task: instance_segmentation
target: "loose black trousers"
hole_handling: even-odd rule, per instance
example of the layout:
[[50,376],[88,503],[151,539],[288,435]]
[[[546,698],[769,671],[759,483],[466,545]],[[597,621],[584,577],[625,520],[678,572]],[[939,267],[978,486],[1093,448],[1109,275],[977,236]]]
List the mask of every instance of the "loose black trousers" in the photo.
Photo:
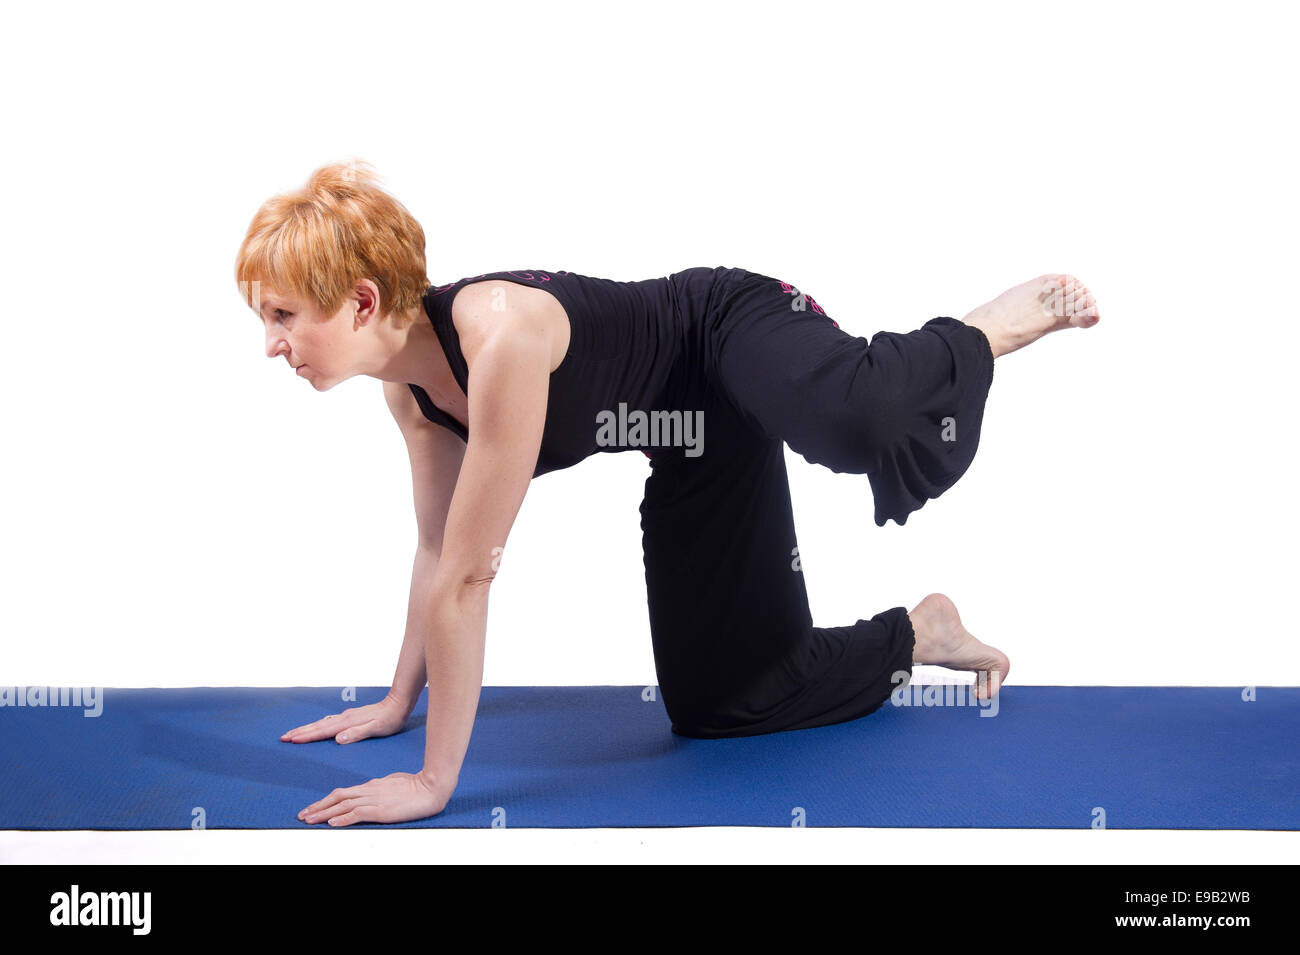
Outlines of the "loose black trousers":
[[640,510],[650,623],[660,692],[675,733],[700,738],[747,736],[819,726],[858,718],[877,710],[897,685],[895,674],[911,672],[914,636],[906,608],[900,605],[842,627],[813,626],[797,544],[782,444],[836,472],[866,475],[874,495],[876,524],[905,523],[907,515],[952,486],[974,460],[994,361],[987,338],[976,328],[942,316],[907,334],[880,332],[869,340],[845,332],[804,292],[775,278],[735,269],[718,281],[686,332],[687,344],[659,407],[703,414],[702,453],[692,456],[686,447],[662,447],[653,452]]

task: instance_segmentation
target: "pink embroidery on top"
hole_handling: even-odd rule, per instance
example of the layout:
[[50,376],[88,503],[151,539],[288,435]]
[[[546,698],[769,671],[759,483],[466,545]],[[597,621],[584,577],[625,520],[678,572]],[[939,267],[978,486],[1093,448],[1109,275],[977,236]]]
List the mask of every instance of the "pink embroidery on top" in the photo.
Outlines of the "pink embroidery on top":
[[[807,295],[785,281],[779,281],[783,292],[795,296],[791,303],[792,309],[796,311],[805,311],[805,301],[818,314],[825,315],[824,309],[819,305],[811,295]],[[832,320],[834,327],[839,328],[838,323]]]
[[[540,270],[530,271],[504,270],[504,272],[492,273],[482,273],[478,275],[468,277],[440,286],[430,288],[428,294],[432,296],[440,295],[461,283],[480,279],[493,274],[508,274],[525,280],[547,282],[551,280],[551,276],[545,272]],[[560,271],[554,274],[565,275],[570,274],[566,271]]]

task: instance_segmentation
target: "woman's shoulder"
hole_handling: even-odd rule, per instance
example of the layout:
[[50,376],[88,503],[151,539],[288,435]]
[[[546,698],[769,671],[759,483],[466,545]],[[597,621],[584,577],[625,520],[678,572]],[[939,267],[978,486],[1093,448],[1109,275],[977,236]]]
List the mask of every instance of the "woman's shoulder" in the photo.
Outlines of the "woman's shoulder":
[[548,290],[519,284],[501,278],[482,278],[461,287],[451,303],[451,318],[467,360],[488,337],[506,324],[516,328],[540,331],[551,344],[548,366],[551,373],[560,365],[567,354],[572,335],[571,324],[568,313],[559,299]]

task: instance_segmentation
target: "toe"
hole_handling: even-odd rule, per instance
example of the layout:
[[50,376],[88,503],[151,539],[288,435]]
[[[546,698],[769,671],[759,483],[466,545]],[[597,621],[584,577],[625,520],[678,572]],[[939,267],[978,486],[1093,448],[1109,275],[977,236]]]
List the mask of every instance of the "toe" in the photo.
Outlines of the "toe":
[[1079,327],[1089,327],[1097,322],[1099,319],[1095,305],[1090,305],[1077,311],[1071,319],[1071,323]]

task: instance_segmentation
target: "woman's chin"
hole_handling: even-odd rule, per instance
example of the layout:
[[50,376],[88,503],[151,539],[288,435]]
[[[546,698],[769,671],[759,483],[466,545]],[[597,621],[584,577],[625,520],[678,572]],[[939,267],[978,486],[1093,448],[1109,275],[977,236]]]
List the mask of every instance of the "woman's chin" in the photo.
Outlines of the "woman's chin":
[[315,390],[319,391],[326,390],[328,384],[321,374],[316,370],[307,365],[301,365],[296,372],[297,376],[304,379],[310,383]]
[[317,392],[329,391],[343,381],[353,376],[353,374],[328,374],[310,366],[299,366],[296,374],[307,381]]

